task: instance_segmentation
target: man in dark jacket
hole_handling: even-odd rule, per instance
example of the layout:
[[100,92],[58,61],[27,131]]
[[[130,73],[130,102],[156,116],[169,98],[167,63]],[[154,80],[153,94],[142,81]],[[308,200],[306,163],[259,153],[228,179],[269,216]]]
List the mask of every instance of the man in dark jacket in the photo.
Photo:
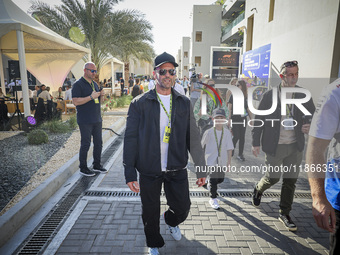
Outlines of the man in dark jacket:
[[124,94],[125,82],[123,78],[121,76],[120,78],[121,91],[121,95],[123,95]]
[[[256,157],[260,152],[260,140],[262,148],[266,155],[266,173],[256,185],[253,193],[252,202],[254,206],[259,206],[263,192],[279,181],[282,173],[283,177],[280,204],[279,219],[289,231],[294,231],[298,230],[296,226],[289,216],[294,198],[295,186],[298,176],[302,159],[305,140],[304,134],[308,134],[310,126],[309,120],[316,109],[312,99],[302,105],[311,115],[305,115],[295,104],[286,104],[286,115],[281,116],[281,102],[280,100],[281,94],[287,87],[294,88],[299,88],[296,84],[298,80],[298,65],[297,61],[289,61],[282,64],[280,73],[281,83],[279,87],[268,91],[264,94],[259,106],[258,110],[265,110],[270,109],[273,103],[273,93],[277,93],[278,103],[275,111],[269,115],[263,116],[256,115],[255,120],[260,123],[255,124],[252,133],[252,147],[253,153]],[[287,93],[287,98],[301,99],[306,96],[302,93]]]
[[[199,133],[192,112],[189,99],[172,89],[175,81],[177,64],[173,56],[165,52],[155,59],[153,75],[156,81],[156,88],[136,97],[132,102],[129,108],[124,143],[123,163],[125,168],[126,183],[133,192],[140,192],[142,205],[142,216],[149,254],[159,254],[157,250],[165,244],[160,232],[160,196],[163,183],[169,209],[163,215],[166,224],[171,234],[175,240],[181,240],[181,233],[178,225],[187,218],[190,208],[190,204],[187,169],[188,155],[189,150],[197,166],[205,166],[204,155],[200,142]],[[205,182],[205,173],[197,172],[198,179],[196,183],[201,187]],[[137,174],[136,169],[139,173],[139,184],[137,180]]]

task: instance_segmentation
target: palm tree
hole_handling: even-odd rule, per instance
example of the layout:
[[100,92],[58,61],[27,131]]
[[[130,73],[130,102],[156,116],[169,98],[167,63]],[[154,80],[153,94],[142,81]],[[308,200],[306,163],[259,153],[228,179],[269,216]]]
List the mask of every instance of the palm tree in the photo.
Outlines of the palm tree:
[[117,47],[113,50],[113,54],[124,62],[124,71],[126,79],[129,77],[130,69],[130,60],[136,60],[148,62],[152,62],[152,61],[155,56],[154,50],[148,42],[152,42],[147,38],[152,38],[151,27],[145,26],[148,22],[144,19],[144,15],[135,10],[130,10],[117,15],[118,19],[111,21],[115,24],[119,24],[118,25],[117,29],[124,31],[129,31],[129,35],[120,34],[119,43],[117,43]]
[[145,19],[143,14],[135,10],[131,10],[113,11],[113,7],[121,0],[85,0],[84,4],[77,0],[62,0],[62,5],[51,7],[47,4],[42,2],[36,1],[32,4],[30,11],[33,17],[55,32],[81,45],[91,49],[91,59],[96,65],[99,71],[107,58],[111,56],[133,56],[141,60],[151,60],[154,55],[153,50],[149,43],[153,42],[151,31],[152,27],[150,23]]
[[129,78],[130,68],[130,62],[131,60],[135,62],[137,62],[134,60],[137,60],[151,63],[155,55],[153,48],[147,43],[142,41],[129,41],[124,44],[119,53],[116,54],[120,57],[119,58],[124,62],[124,74],[127,80],[128,76]]

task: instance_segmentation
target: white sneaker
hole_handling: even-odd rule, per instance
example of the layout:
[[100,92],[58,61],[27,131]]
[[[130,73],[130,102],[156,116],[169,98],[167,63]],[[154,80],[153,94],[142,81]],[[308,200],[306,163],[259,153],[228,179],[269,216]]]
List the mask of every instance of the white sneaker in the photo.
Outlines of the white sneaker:
[[149,254],[150,255],[159,255],[160,254],[158,248],[149,248],[149,252],[148,250]]
[[220,209],[220,208],[217,198],[211,198],[209,201],[209,203],[213,209],[217,210]]
[[[165,223],[167,226],[170,232],[170,233],[175,240],[177,241],[181,240],[182,235],[181,234],[180,228],[178,226],[174,227],[170,226],[171,225],[166,224],[166,221]],[[162,215],[162,217],[164,220],[165,222],[165,211]]]
[[177,241],[181,240],[182,235],[181,234],[180,228],[178,226],[174,227],[172,227],[168,225],[167,225],[170,232],[173,238]]

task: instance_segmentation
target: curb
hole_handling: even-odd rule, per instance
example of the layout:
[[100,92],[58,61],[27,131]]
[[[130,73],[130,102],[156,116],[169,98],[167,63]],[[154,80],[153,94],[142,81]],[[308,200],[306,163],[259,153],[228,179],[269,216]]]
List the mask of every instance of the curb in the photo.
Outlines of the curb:
[[[64,183],[77,171],[79,170],[79,153],[74,156],[34,190],[25,197],[4,214],[0,218],[0,247],[6,244],[6,242],[12,238],[16,232],[34,214],[55,192],[59,190]],[[118,130],[125,125],[127,118],[121,117],[110,128]],[[109,145],[105,144],[111,139],[111,131],[108,130],[103,132],[103,151]],[[89,150],[88,157],[88,161],[92,160],[93,143]]]

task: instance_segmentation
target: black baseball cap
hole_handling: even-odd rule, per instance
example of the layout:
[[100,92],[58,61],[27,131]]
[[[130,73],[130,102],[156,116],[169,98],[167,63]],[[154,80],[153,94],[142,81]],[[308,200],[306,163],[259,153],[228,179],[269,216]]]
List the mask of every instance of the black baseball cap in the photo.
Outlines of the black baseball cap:
[[165,52],[161,53],[163,54],[157,56],[154,61],[154,70],[158,67],[165,63],[171,63],[175,66],[173,67],[178,67],[178,65],[175,60],[175,58],[171,55]]
[[212,114],[213,118],[218,117],[216,116],[221,116],[226,117],[225,110],[221,108],[218,108],[214,110]]

